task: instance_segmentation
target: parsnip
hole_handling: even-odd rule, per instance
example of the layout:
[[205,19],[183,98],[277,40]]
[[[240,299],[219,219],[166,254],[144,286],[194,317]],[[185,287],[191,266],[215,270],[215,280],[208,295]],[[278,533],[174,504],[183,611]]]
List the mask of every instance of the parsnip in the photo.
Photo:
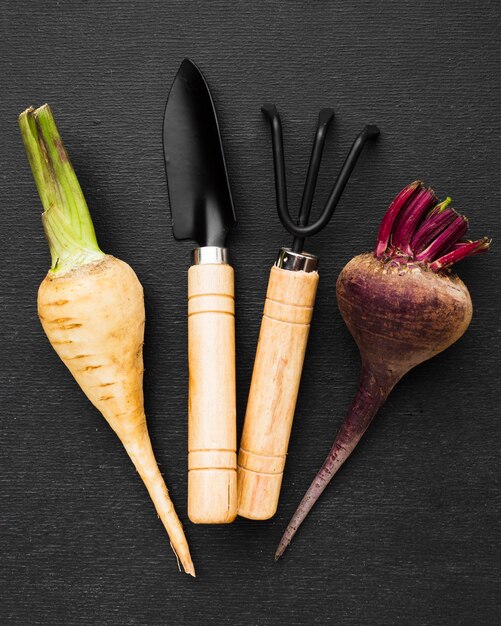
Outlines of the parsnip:
[[52,257],[52,268],[40,286],[38,296],[38,313],[45,332],[51,344],[89,399],[103,415],[120,439],[145,484],[168,534],[173,548],[187,574],[196,575],[186,539],[154,456],[147,428],[143,402],[143,363],[142,350],[144,334],[145,314],[142,287],[135,273],[126,263],[102,252],[98,247],[90,215],[81,189],[57,130],[50,108],[45,105],[37,110],[29,108],[19,116],[20,128],[32,170],[44,208],[43,221]]

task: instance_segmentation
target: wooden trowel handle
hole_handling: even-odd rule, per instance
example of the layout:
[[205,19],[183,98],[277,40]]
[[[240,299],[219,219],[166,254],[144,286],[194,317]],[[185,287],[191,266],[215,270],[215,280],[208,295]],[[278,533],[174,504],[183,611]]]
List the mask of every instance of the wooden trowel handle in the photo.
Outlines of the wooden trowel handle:
[[232,267],[226,264],[202,264],[190,266],[188,277],[188,349],[189,371],[188,473],[188,515],[191,521],[197,523],[230,523],[236,516],[237,492],[236,454],[235,338],[234,323],[234,275]]
[[270,276],[247,407],[238,461],[238,514],[249,519],[269,519],[276,512],[304,358],[319,276],[317,272],[294,271],[273,267]]

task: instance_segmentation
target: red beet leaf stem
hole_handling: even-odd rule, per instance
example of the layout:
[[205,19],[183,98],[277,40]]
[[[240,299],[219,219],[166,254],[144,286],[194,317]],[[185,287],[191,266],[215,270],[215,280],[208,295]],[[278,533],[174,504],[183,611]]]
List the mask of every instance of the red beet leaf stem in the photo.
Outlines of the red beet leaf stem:
[[415,233],[412,239],[411,244],[413,255],[416,255],[420,253],[444,230],[448,227],[457,216],[457,213],[453,209],[447,208],[439,212],[435,213],[435,209],[431,212],[434,214],[427,217]]
[[455,245],[452,251],[437,259],[429,266],[431,270],[436,272],[443,268],[451,265],[469,256],[488,251],[491,242],[487,237],[479,240],[470,242],[460,242]]
[[376,258],[382,258],[387,250],[394,224],[399,214],[407,203],[422,186],[421,181],[417,180],[405,187],[395,198],[388,209],[381,223],[378,233],[375,254]]
[[412,251],[410,243],[415,232],[420,225],[424,217],[437,203],[437,198],[431,188],[423,188],[418,192],[401,212],[397,221],[391,237],[392,247],[399,251],[403,254],[412,257]]
[[373,418],[386,399],[397,380],[393,380],[384,389],[367,365],[363,365],[358,390],[354,400],[337,434],[334,444],[323,464],[291,519],[281,539],[275,554],[275,560],[279,559],[283,554],[300,526],[335,474],[351,454],[371,422]]
[[465,235],[468,229],[468,220],[463,216],[458,215],[451,224],[430,243],[427,248],[415,256],[417,260],[423,262],[431,262],[450,251],[454,245]]

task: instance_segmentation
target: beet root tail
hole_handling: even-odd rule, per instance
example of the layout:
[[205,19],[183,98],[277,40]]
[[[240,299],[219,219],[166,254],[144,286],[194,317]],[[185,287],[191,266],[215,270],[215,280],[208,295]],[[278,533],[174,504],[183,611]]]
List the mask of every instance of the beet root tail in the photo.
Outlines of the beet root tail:
[[363,364],[358,391],[352,404],[338,432],[334,443],[326,459],[297,508],[288,525],[280,541],[275,554],[275,562],[281,557],[292,540],[297,531],[331,480],[355,448],[377,412],[385,401],[397,380],[383,386],[369,368]]

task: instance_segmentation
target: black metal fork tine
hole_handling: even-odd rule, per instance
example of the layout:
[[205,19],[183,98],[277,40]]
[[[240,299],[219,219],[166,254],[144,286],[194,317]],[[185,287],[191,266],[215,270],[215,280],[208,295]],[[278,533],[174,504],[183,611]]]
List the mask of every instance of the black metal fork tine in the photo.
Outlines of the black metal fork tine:
[[287,227],[285,220],[290,220],[288,209],[286,177],[284,150],[281,119],[275,104],[264,104],[261,111],[266,115],[270,122],[271,127],[272,143],[275,177],[276,197],[278,213],[282,222]]
[[[311,211],[313,199],[318,177],[328,127],[334,116],[334,112],[332,108],[325,108],[320,111],[319,115],[306,179],[298,219],[297,226],[304,226],[308,223]],[[292,245],[292,251],[301,253],[304,243],[304,238],[295,236]]]
[[312,234],[322,229],[329,221],[336,207],[367,140],[375,138],[379,136],[380,132],[378,127],[374,125],[366,125],[363,130],[356,138],[350,150],[333,187],[323,211],[316,223],[312,225],[314,227]]

